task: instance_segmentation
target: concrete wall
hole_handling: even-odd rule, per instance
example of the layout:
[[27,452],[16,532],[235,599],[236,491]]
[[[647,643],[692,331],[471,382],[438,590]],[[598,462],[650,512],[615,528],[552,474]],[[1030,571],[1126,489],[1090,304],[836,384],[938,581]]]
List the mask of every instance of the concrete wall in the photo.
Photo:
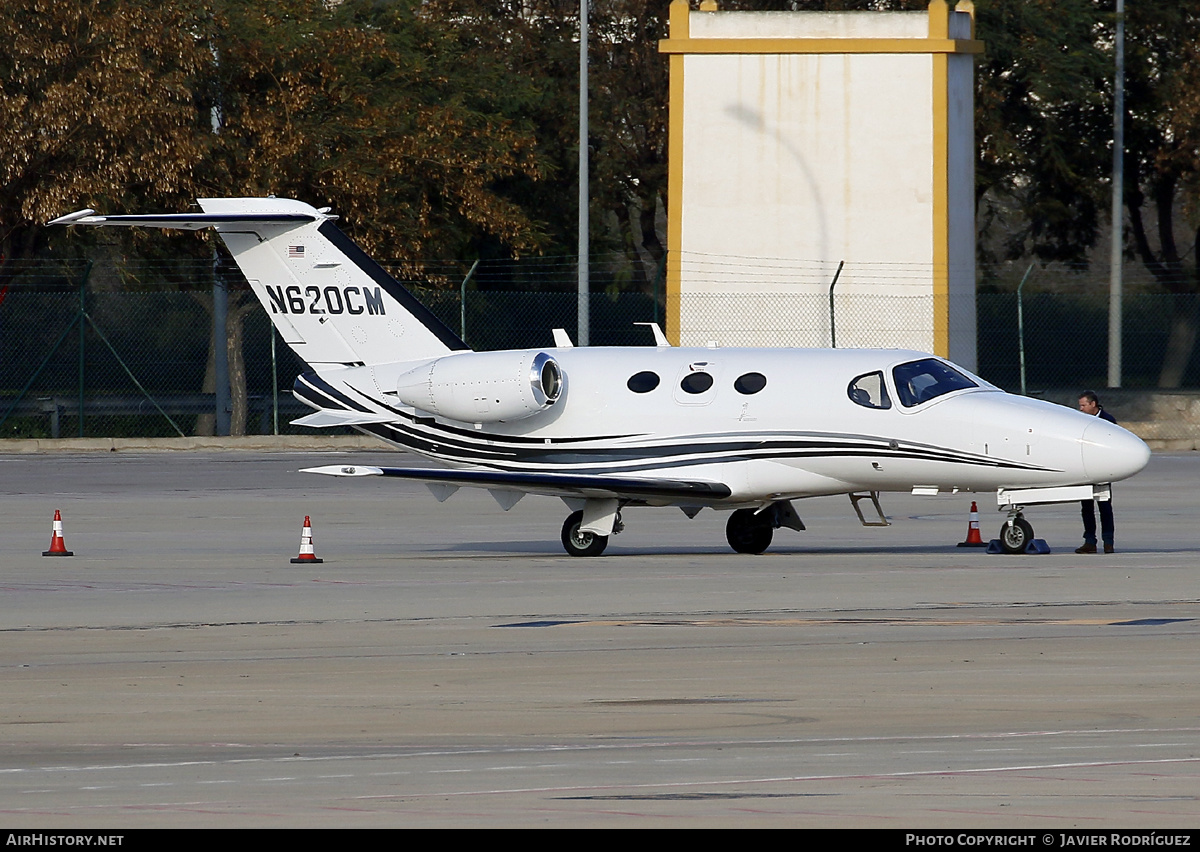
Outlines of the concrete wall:
[[[835,333],[837,346],[901,346],[936,352],[975,367],[973,63],[972,15],[935,0],[927,13],[750,13],[688,10],[685,0],[672,3],[670,36],[659,49],[671,55],[670,194],[668,217],[668,336],[682,344],[829,346]],[[838,327],[830,331],[829,286],[841,261],[846,262],[837,283]]]

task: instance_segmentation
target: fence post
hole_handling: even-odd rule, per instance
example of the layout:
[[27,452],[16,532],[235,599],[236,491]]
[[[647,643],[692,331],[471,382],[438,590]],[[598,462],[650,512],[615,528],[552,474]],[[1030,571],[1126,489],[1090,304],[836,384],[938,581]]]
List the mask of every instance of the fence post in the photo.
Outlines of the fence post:
[[1027,395],[1026,384],[1026,367],[1023,313],[1023,287],[1035,266],[1031,262],[1017,289],[1017,311],[1019,343],[1020,389],[1022,397]]
[[230,432],[230,390],[228,360],[227,320],[228,310],[228,293],[225,281],[219,270],[219,256],[214,248],[212,264],[213,290],[213,333],[215,388],[215,431],[218,436],[228,436]]
[[85,433],[84,419],[85,371],[86,367],[85,350],[85,326],[82,318],[86,315],[86,285],[94,262],[89,259],[85,265],[79,284],[78,328],[79,336],[78,385],[78,437],[83,438]]
[[466,321],[466,286],[473,276],[480,262],[480,258],[477,258],[464,278],[460,286],[460,339],[465,343],[467,339],[465,327]]
[[841,260],[832,281],[829,290],[829,303],[830,325],[831,348],[836,348],[835,314],[834,297],[834,289],[844,265],[844,260]]
[[279,435],[279,396],[277,362],[276,331],[273,322],[269,322],[270,345],[271,351],[272,393],[273,435]]
[[[655,324],[662,328],[663,324],[660,315],[660,298],[662,298],[661,290],[665,275],[667,254],[664,252],[657,265],[653,289],[654,308],[653,313],[653,319]],[[662,299],[662,304],[665,309],[665,299]]]

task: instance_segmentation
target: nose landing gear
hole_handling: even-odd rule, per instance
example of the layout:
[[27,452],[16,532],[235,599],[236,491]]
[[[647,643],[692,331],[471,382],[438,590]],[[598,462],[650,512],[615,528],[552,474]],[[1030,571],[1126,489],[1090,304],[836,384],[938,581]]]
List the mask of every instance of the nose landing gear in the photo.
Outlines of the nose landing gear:
[[1034,533],[1032,525],[1017,510],[1002,526],[999,537],[1000,545],[1004,552],[1011,554],[1020,554],[1025,553],[1028,546],[1034,539]]

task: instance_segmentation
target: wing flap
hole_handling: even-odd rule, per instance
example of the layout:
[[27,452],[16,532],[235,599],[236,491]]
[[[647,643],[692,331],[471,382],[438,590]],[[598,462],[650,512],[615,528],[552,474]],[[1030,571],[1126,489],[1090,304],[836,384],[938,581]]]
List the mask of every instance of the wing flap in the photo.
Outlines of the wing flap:
[[646,478],[585,474],[569,474],[483,470],[450,470],[431,468],[390,468],[354,465],[331,465],[306,469],[301,472],[340,476],[385,476],[450,486],[482,487],[490,489],[513,490],[546,495],[592,498],[606,498],[719,500],[729,497],[731,492],[726,484],[712,481]]

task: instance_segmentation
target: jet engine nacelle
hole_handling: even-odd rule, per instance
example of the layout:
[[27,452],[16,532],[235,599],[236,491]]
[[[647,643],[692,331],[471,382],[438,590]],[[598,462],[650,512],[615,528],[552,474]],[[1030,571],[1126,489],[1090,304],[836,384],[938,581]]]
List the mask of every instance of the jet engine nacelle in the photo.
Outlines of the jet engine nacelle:
[[441,357],[403,374],[397,378],[397,393],[401,401],[416,408],[459,421],[485,423],[523,419],[548,408],[558,400],[564,388],[564,374],[554,357],[542,352],[499,351],[495,352],[471,352]]

